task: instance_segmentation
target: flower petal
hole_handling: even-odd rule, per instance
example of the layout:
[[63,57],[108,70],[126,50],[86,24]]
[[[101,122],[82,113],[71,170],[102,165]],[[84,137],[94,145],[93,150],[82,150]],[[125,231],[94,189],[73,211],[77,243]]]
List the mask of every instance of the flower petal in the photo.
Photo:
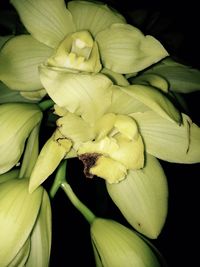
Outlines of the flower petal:
[[25,102],[34,102],[23,97],[22,96],[20,93],[20,91],[16,91],[12,90],[8,87],[2,82],[0,82],[0,104],[6,103]]
[[160,42],[153,37],[148,35],[144,36],[140,30],[131,25],[127,24],[118,24],[113,24],[108,28],[102,31],[97,34],[96,39],[98,43],[103,64],[107,68],[113,71],[124,74],[128,73],[132,73],[140,71],[157,62],[168,55],[167,51],[164,48],[160,43]]
[[60,132],[67,138],[71,140],[74,144],[76,148],[83,142],[85,142],[93,139],[95,135],[94,136],[94,132],[93,128],[91,128],[89,124],[84,121],[81,117],[69,112],[63,117],[58,119],[57,121],[57,125],[59,129]]
[[30,238],[27,239],[27,240],[14,258],[9,264],[8,266],[7,264],[7,267],[11,267],[15,266],[20,267],[27,266],[25,265],[27,260],[28,259],[31,248],[30,242]]
[[181,114],[164,93],[154,87],[150,86],[140,85],[132,85],[125,88],[122,88],[123,91],[127,93],[127,94],[140,101],[146,105],[151,109],[155,111],[161,116],[171,121],[174,121],[180,124],[182,120]]
[[54,171],[57,167],[61,161],[66,155],[70,149],[71,147],[71,141],[66,138],[65,138],[57,129],[44,145],[42,148],[32,172],[30,179],[29,187],[29,191],[32,192],[50,176]]
[[200,90],[200,70],[193,68],[190,66],[184,65],[174,61],[170,58],[166,58],[145,72],[147,74],[156,74],[160,75],[167,80],[170,86],[170,89],[175,92],[182,93],[189,93]]
[[51,246],[51,210],[50,201],[47,192],[44,190],[40,212],[37,219],[35,226],[31,235],[31,248],[29,256],[25,266],[28,267],[38,266],[47,267],[49,266],[49,261]]
[[141,170],[129,171],[128,175],[124,180],[117,184],[112,184],[106,183],[108,192],[110,196],[127,220],[136,230],[150,238],[157,238],[164,224],[167,215],[168,193],[167,181],[165,175],[161,166],[156,158],[150,155],[147,155],[145,167]]
[[159,267],[160,265],[158,260],[156,256],[149,245],[141,237],[134,231],[122,225],[115,221],[100,218],[96,218],[93,222],[90,229],[92,241],[94,245],[104,267],[115,267],[119,266],[128,267]]
[[118,114],[129,114],[135,112],[143,112],[149,110],[148,106],[147,106],[140,101],[139,101],[135,98],[130,97],[121,87],[117,86],[113,85],[115,86],[112,86],[112,100],[111,104],[108,108],[107,112],[112,112]]
[[100,31],[104,30],[112,24],[115,23],[125,23],[125,18],[124,18],[118,13],[112,9],[112,10],[106,5],[107,4],[84,1],[70,1],[68,4],[68,8],[70,11],[73,17],[76,27],[77,30],[89,30],[92,34],[94,36]]
[[66,8],[64,0],[42,0],[44,1],[38,0],[11,0],[11,2],[17,10],[23,23],[29,32],[39,41],[51,47],[56,47],[63,38],[69,33],[74,31],[75,29],[71,14]]
[[5,44],[0,53],[0,79],[9,87],[14,90],[27,91],[29,90],[32,91],[43,88],[39,78],[38,69],[38,65],[45,61],[52,53],[52,49],[43,44],[40,43],[29,35],[21,35],[11,39]]
[[91,75],[86,73],[82,73],[76,74],[59,71],[42,66],[40,68],[40,77],[43,84],[49,95],[57,105],[65,108],[69,111],[78,115],[82,115],[83,119],[90,123],[94,123],[105,111],[111,103],[111,98],[112,92],[110,88],[109,88],[112,84],[111,80],[108,79],[105,75],[101,74]]
[[29,194],[28,189],[28,183],[27,179],[16,179],[0,184],[0,199],[1,203],[0,216],[0,255],[0,266],[7,266],[10,262],[17,254],[26,241],[30,234],[32,230],[36,220],[39,210],[43,193],[42,187],[38,188],[33,194]]
[[192,123],[188,116],[183,113],[183,124],[180,126],[162,118],[153,111],[149,111],[144,113],[132,114],[132,116],[137,122],[139,126],[140,131],[144,141],[147,152],[163,160],[171,162],[182,163],[195,163],[200,162],[200,128],[196,124]]

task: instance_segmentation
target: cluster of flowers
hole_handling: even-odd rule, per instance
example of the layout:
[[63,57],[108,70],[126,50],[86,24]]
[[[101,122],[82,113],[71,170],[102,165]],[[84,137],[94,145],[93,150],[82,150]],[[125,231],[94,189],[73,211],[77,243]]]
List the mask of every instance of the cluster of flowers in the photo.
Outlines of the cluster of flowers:
[[[65,6],[64,0],[11,0],[27,30],[26,34],[1,38],[0,63],[0,149],[1,156],[0,166],[0,266],[48,266],[51,246],[51,209],[48,194],[42,184],[58,167],[61,162],[69,158],[76,157],[83,161],[86,177],[98,176],[104,179],[107,187],[108,193],[123,215],[136,231],[131,230],[114,221],[96,217],[91,221],[91,235],[97,266],[147,266],[155,267],[161,264],[150,247],[137,232],[149,238],[157,238],[163,227],[167,214],[168,193],[167,180],[158,159],[179,163],[200,163],[200,128],[185,114],[178,110],[173,92],[188,93],[199,89],[198,72],[174,61],[158,40],[151,36],[146,36],[137,28],[127,23],[123,16],[103,3],[84,1],[71,1]],[[40,127],[45,109],[52,106],[57,118],[54,132],[39,152]]]

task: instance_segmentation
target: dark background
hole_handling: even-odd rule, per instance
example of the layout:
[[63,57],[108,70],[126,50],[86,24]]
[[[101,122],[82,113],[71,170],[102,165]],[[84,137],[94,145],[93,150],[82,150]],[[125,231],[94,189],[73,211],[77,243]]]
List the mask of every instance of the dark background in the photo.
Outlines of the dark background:
[[[157,240],[152,241],[154,245],[158,248],[165,258],[170,267],[188,266],[189,267],[196,266],[199,261],[199,198],[200,200],[198,183],[200,176],[200,164],[186,165],[188,164],[174,164],[160,161],[168,178],[169,192],[169,210],[167,220],[162,232]],[[200,52],[199,31],[200,22],[198,10],[194,1],[188,1],[184,3],[176,1],[160,1],[159,3],[155,1],[117,1],[104,1],[111,5],[125,15],[129,23],[139,27],[146,34],[150,34],[157,38],[165,47],[171,55],[179,61],[186,64],[200,69]],[[51,267],[64,266],[76,267],[81,266],[94,267],[95,265],[90,239],[89,226],[82,216],[71,204],[65,196],[63,192],[60,190],[52,202],[53,228],[53,234],[51,260]],[[118,210],[112,202],[107,194],[103,180],[97,178],[93,179],[86,179],[83,174],[83,164],[76,159],[72,159],[68,161],[68,179],[73,189],[83,202],[98,216],[117,220],[125,225],[129,226]],[[9,5],[8,1],[0,1],[0,8],[1,13],[0,20],[0,31],[1,35],[11,33],[12,28],[7,27],[5,21],[9,19],[16,27],[17,31],[21,31],[21,26],[15,13],[13,8]],[[199,105],[200,95],[198,91],[197,93],[188,94],[184,96],[189,108],[189,114],[198,125],[200,125],[200,110]],[[53,176],[44,183],[44,185],[48,191],[53,180]]]

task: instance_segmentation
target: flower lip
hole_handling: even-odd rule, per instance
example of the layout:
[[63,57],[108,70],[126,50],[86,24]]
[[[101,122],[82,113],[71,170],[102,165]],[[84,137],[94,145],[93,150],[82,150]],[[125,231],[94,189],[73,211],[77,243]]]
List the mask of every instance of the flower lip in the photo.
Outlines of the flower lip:
[[84,166],[84,173],[87,178],[93,178],[94,175],[90,173],[90,168],[94,167],[96,163],[96,162],[101,155],[102,154],[96,153],[86,153],[81,155],[80,154],[79,159],[83,162]]

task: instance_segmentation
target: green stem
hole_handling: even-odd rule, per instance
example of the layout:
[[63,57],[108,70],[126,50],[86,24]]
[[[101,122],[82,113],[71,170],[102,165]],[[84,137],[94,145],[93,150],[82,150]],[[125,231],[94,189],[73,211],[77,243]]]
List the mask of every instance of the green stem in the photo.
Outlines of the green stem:
[[65,193],[68,197],[73,205],[78,209],[88,222],[90,225],[93,222],[96,216],[79,200],[73,191],[71,187],[67,182],[63,182],[61,185],[62,190],[63,189]]
[[44,111],[52,107],[55,103],[54,104],[53,100],[49,99],[44,101],[43,101],[38,104],[41,110]]
[[50,191],[50,196],[53,198],[59,188],[62,188],[65,193],[71,202],[80,212],[85,218],[88,222],[90,224],[93,222],[96,216],[80,201],[73,191],[71,187],[66,181],[66,170],[67,162],[65,159],[60,165],[56,174],[56,176],[52,187]]

